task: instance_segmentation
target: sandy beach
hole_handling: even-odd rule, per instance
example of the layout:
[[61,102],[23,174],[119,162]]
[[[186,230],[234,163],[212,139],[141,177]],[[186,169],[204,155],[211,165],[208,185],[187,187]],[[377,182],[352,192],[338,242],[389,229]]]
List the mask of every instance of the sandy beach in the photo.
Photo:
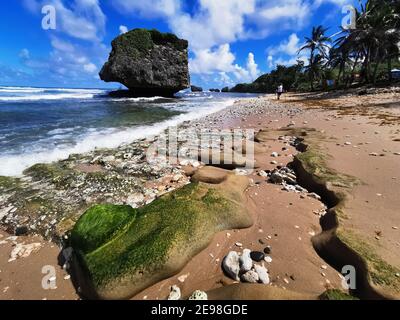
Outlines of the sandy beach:
[[[261,130],[268,132],[268,138],[260,142],[265,151],[255,154],[258,168],[246,176],[250,179],[250,186],[245,192],[247,208],[254,223],[252,227],[239,230],[226,230],[216,234],[207,248],[197,255],[177,274],[153,285],[136,295],[133,299],[163,300],[167,298],[173,285],[180,287],[183,297],[188,297],[196,290],[206,291],[211,299],[316,299],[328,289],[338,289],[344,291],[342,284],[343,275],[335,267],[335,257],[323,257],[317,253],[315,239],[324,229],[320,219],[330,207],[324,200],[309,193],[297,192],[272,182],[263,174],[289,165],[300,152],[289,142],[290,130],[303,130],[318,133],[318,138],[313,140],[325,156],[326,166],[339,174],[354,178],[357,183],[346,189],[346,198],[341,207],[339,221],[340,240],[367,261],[370,274],[369,282],[376,294],[375,298],[400,298],[400,217],[399,213],[400,165],[400,89],[394,88],[382,90],[378,89],[365,92],[351,91],[347,93],[317,94],[287,94],[278,102],[273,95],[241,100],[229,108],[183,126],[199,129],[203,128],[230,129],[254,129],[256,133]],[[79,299],[79,295],[68,274],[59,263],[60,248],[54,243],[44,239],[38,235],[16,236],[7,233],[7,227],[0,233],[0,299]],[[263,262],[269,273],[270,285],[253,284],[248,287],[230,285],[238,283],[225,275],[220,265],[225,257],[231,250],[241,251],[245,248],[260,252],[266,252]],[[188,182],[187,168],[177,166],[170,170],[163,171],[163,176],[146,188],[163,190],[156,197],[179,188]],[[44,290],[41,285],[43,276],[42,269],[45,265],[54,266],[56,271],[56,289]],[[20,244],[35,244],[40,244],[24,257],[23,251],[12,260],[12,251]],[[356,293],[360,298],[371,298],[369,290]],[[183,177],[173,181],[178,171]],[[89,170],[103,170],[90,166]]]

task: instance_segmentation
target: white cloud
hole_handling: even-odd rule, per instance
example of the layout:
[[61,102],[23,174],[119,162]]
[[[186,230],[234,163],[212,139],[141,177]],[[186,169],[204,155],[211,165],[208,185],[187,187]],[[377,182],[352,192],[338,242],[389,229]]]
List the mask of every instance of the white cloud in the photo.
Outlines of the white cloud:
[[228,72],[234,71],[233,64],[235,60],[235,56],[230,50],[230,44],[223,44],[218,47],[214,50],[209,49],[197,50],[195,58],[190,60],[190,66],[191,72],[196,73]]
[[89,73],[95,73],[97,70],[97,66],[92,63],[89,63],[84,65],[84,70]]
[[114,7],[119,11],[123,13],[137,13],[143,17],[147,18],[164,17],[172,16],[176,14],[180,10],[181,6],[181,2],[178,0],[155,0],[151,1],[129,0],[114,0],[113,3]]
[[106,17],[101,8],[98,0],[75,0],[71,1],[61,0],[24,0],[23,4],[31,12],[39,14],[41,13],[41,8],[45,5],[50,5],[54,6],[56,10],[57,28],[54,32],[62,32],[71,37],[84,40],[95,41],[99,41],[102,39],[105,32]]
[[253,53],[249,53],[247,63],[247,69],[248,71],[252,81],[254,81],[260,74],[260,72],[254,58],[254,54]]
[[300,40],[297,35],[298,34],[292,33],[289,37],[287,41],[284,41],[280,43],[277,47],[273,47],[268,49],[267,50],[270,55],[275,55],[281,53],[283,53],[287,55],[297,55],[298,51],[300,48]]
[[[299,38],[296,33],[292,33],[287,40],[282,41],[280,44],[274,47],[269,47],[267,50],[268,55],[267,60],[269,68],[272,68],[277,65],[283,65],[288,66],[296,64],[298,59],[302,61],[307,62],[307,58],[304,52],[299,55],[298,56],[298,52],[302,44],[301,43]],[[277,59],[273,57],[278,56]]]
[[128,27],[123,25],[120,25],[119,28],[120,34],[123,34],[128,32]]

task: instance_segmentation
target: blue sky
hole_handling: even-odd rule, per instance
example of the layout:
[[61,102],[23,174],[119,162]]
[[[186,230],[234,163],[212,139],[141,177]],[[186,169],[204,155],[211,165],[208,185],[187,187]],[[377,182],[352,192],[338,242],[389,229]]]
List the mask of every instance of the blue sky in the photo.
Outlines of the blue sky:
[[[188,40],[190,44],[190,67],[192,83],[206,88],[230,86],[240,82],[249,82],[280,64],[290,65],[296,61],[298,49],[306,36],[310,33],[312,26],[321,24],[330,28],[328,34],[336,33],[343,17],[342,9],[345,4],[352,4],[352,0],[153,0],[17,0],[15,1],[2,1],[0,17],[0,85],[8,85],[99,88],[119,87],[119,84],[106,84],[99,80],[98,73],[109,54],[111,41],[122,32],[135,28],[156,28],[162,31],[168,31]],[[53,5],[56,10],[56,30],[42,30],[42,9],[43,5]]]

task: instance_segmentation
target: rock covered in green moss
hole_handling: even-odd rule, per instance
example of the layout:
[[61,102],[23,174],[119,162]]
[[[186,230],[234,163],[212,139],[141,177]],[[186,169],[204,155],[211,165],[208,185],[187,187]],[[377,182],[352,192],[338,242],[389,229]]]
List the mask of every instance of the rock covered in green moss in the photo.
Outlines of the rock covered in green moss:
[[227,229],[248,227],[253,224],[244,204],[244,192],[248,185],[248,178],[230,175],[226,181],[218,185],[210,185],[202,183],[193,183],[160,198],[145,207],[138,209],[122,206],[96,206],[86,212],[77,223],[71,234],[71,244],[76,253],[80,268],[85,274],[84,279],[90,279],[88,286],[81,285],[84,294],[91,298],[112,299],[120,299],[129,298],[146,288],[177,273],[186,265],[188,261],[208,245],[215,233]]
[[162,33],[156,30],[135,29],[119,36],[112,41],[112,50],[108,62],[105,63],[100,73],[100,78],[107,82],[118,82],[130,89],[129,95],[142,96],[171,96],[181,90],[189,87],[188,50],[188,41],[177,38],[175,35],[168,33]]

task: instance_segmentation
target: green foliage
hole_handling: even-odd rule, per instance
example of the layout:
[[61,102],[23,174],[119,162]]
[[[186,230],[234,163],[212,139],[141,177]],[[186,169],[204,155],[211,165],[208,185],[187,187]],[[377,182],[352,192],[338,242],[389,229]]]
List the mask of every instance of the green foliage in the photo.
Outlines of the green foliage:
[[303,67],[304,67],[303,63],[299,61],[298,64],[290,67],[280,65],[274,70],[267,74],[262,75],[251,84],[239,84],[230,90],[233,92],[239,92],[262,93],[275,93],[277,88],[282,83],[285,89],[286,90],[296,90],[301,83],[305,81],[305,77],[302,71]]
[[3,190],[3,191],[6,190],[17,187],[19,184],[19,179],[10,177],[2,176],[0,176],[0,191]]
[[136,57],[146,53],[153,48],[154,45],[170,45],[181,51],[188,48],[188,41],[180,39],[173,34],[169,33],[162,33],[154,29],[153,30],[141,29],[135,29],[121,35],[112,41],[112,45],[114,50],[118,52],[123,52],[131,56]]

